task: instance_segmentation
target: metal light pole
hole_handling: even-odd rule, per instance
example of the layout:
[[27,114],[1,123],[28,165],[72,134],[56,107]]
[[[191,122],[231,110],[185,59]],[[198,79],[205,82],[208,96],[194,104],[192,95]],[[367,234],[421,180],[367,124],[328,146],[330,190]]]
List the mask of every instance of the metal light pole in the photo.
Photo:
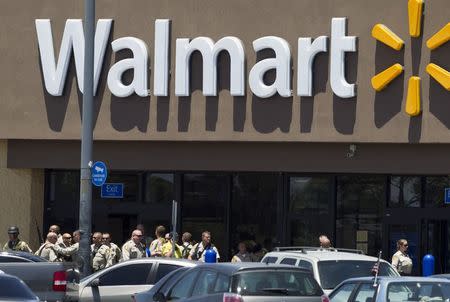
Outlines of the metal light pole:
[[91,172],[90,168],[92,160],[93,138],[93,82],[94,48],[95,18],[95,0],[85,0],[85,12],[84,33],[85,37],[84,62],[84,79],[82,115],[81,153],[80,186],[80,198],[79,221],[79,226],[81,234],[81,238],[79,248],[79,255],[82,261],[82,266],[79,267],[81,278],[87,276],[91,273],[90,260],[91,254],[90,243],[92,212],[92,195]]

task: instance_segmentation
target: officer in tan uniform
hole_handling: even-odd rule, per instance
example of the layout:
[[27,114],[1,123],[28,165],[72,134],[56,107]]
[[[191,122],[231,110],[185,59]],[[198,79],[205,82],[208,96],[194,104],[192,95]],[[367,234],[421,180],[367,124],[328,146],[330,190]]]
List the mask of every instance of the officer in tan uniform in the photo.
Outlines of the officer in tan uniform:
[[50,232],[49,232],[46,237],[46,242],[43,244],[41,246],[36,252],[35,255],[39,256],[51,262],[56,262],[60,261],[56,253],[51,247],[51,245],[53,245],[57,243],[58,237],[56,233]]
[[122,247],[122,260],[125,261],[131,259],[142,258],[146,257],[145,249],[143,244],[141,243],[141,239],[143,235],[141,231],[136,229],[132,232],[132,236],[130,240],[125,243]]
[[151,242],[150,247],[150,251],[151,257],[158,257],[162,256],[162,250],[163,246],[166,242],[165,238],[164,238],[166,231],[165,227],[161,225],[155,229],[155,233],[156,239]]
[[102,241],[104,245],[108,246],[110,249],[109,259],[109,263],[108,267],[120,262],[122,255],[121,249],[115,244],[111,242],[111,235],[108,233],[103,233],[102,237]]
[[108,267],[108,263],[110,251],[109,247],[103,244],[102,241],[102,236],[103,234],[99,232],[95,232],[92,237],[92,241],[93,243],[91,246],[91,264],[93,272],[95,272],[105,268]]
[[9,241],[3,246],[3,250],[6,251],[20,251],[32,253],[32,251],[26,242],[21,240],[18,238],[19,232],[19,228],[16,226],[12,226],[8,228]]
[[79,230],[75,230],[72,237],[74,244],[66,248],[63,248],[57,244],[49,246],[60,256],[71,257],[72,261],[78,265],[79,266],[83,265],[82,264],[82,260],[79,256],[79,250],[80,232]]

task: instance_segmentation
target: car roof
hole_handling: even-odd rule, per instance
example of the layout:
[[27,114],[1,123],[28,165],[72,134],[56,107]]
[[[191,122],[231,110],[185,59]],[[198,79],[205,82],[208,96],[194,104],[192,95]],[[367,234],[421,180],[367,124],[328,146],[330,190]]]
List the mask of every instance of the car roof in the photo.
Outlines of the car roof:
[[209,267],[224,273],[231,274],[237,273],[238,271],[252,270],[279,269],[283,269],[300,271],[310,273],[310,271],[305,269],[289,265],[279,264],[267,264],[259,262],[236,262],[234,263],[212,263],[210,264],[206,263],[202,265],[202,268],[205,268]]
[[13,251],[2,251],[4,252],[0,252],[0,256],[4,256],[11,257],[21,258],[29,260],[33,262],[47,262],[47,260],[38,256],[27,252]]
[[337,250],[321,249],[317,249],[315,250],[310,250],[304,251],[300,250],[280,251],[275,251],[267,253],[265,256],[266,257],[274,256],[279,257],[305,258],[318,261],[337,260],[375,261],[377,261],[377,257],[370,256],[362,254],[350,252],[341,251]]
[[[398,282],[432,282],[449,283],[450,285],[450,280],[442,279],[444,278],[422,277],[407,277],[401,276],[397,277],[383,276],[379,276],[378,281],[383,283]],[[367,281],[374,282],[374,277],[359,277],[357,278],[351,278],[344,281],[342,282],[345,283],[359,281]]]

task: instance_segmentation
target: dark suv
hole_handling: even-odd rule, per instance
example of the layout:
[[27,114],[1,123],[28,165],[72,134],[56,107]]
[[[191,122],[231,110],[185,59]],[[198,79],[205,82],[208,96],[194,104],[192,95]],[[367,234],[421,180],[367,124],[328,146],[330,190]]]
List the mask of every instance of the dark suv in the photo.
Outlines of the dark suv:
[[310,272],[300,268],[282,265],[270,265],[259,263],[221,263],[217,264],[207,264],[188,269],[183,269],[176,271],[159,282],[149,291],[134,295],[135,302],[164,302],[174,300],[186,302],[263,302],[267,301],[274,302],[281,301],[285,302],[298,301],[324,302],[328,299]]

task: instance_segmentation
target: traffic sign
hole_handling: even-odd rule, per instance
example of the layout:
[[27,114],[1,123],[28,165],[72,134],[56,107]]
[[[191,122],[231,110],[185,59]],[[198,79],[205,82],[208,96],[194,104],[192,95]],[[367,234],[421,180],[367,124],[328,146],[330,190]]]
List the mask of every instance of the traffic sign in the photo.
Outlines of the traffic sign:
[[450,204],[450,188],[445,188],[445,194],[444,203],[446,204]]
[[102,162],[98,161],[93,164],[93,165],[91,169],[92,183],[95,186],[101,186],[106,182],[107,176],[107,169],[106,165]]
[[106,183],[102,185],[101,190],[101,198],[123,198],[124,188],[124,184],[122,183]]

